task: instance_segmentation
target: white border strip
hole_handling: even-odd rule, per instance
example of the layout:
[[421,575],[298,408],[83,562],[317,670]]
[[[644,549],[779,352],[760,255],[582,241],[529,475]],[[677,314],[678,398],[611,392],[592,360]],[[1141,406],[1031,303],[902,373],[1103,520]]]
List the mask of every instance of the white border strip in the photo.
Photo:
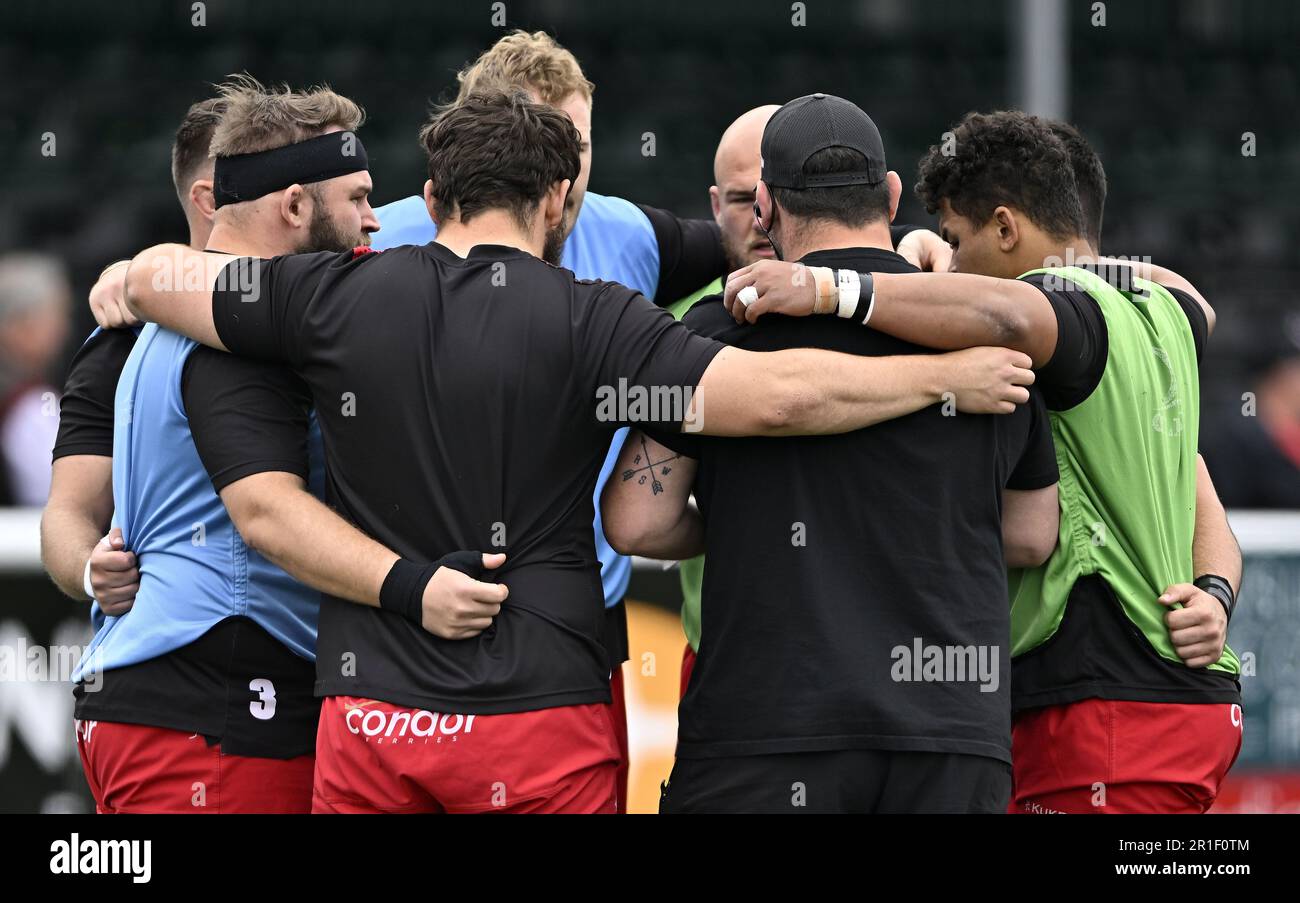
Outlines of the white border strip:
[[[1233,510],[1229,512],[1229,520],[1244,552],[1257,554],[1300,553],[1300,511]],[[39,528],[41,510],[33,508],[0,508],[0,572],[37,573],[41,570]],[[634,556],[633,567],[638,570],[667,570],[676,563]]]

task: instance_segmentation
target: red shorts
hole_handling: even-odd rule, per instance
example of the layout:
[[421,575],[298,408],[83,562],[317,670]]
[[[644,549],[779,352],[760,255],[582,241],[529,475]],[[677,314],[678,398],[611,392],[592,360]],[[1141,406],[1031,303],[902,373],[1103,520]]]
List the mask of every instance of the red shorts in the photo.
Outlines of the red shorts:
[[629,747],[623,667],[622,663],[614,668],[611,675],[610,686],[612,702],[610,709],[619,755],[619,761],[616,785],[616,814],[626,814],[627,810],[629,772]]
[[319,813],[615,813],[619,751],[608,704],[586,704],[499,715],[442,714],[364,698],[332,696],[323,700],[317,743],[317,759],[312,811]]
[[152,726],[96,721],[77,721],[76,728],[77,748],[99,814],[130,813],[193,814],[308,813],[311,809],[314,756],[308,755],[285,760],[223,754],[219,745],[209,746],[203,736]]
[[1074,703],[1028,710],[1014,718],[1012,744],[1013,774],[1012,813],[1049,814],[1203,813],[1213,805],[1221,783],[1238,756],[1242,740],[1242,710],[1236,704],[1175,704],[1089,699]]

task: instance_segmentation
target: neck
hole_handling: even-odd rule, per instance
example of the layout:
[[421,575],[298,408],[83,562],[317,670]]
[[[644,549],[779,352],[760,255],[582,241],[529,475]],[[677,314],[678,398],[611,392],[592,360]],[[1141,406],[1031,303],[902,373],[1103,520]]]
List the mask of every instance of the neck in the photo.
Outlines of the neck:
[[521,228],[513,215],[503,210],[487,210],[476,214],[468,225],[455,217],[438,224],[438,232],[435,241],[462,257],[466,257],[475,245],[499,245],[516,248],[539,257],[543,254],[544,238],[536,227],[527,231]]
[[1045,237],[1034,247],[1025,249],[1022,272],[1045,266],[1068,266],[1097,263],[1098,255],[1085,237],[1076,236],[1063,240]]
[[287,237],[268,234],[268,230],[262,229],[255,223],[235,225],[223,219],[218,214],[219,220],[215,222],[205,245],[206,249],[242,256],[272,257],[285,254],[295,253],[297,249]]
[[855,227],[834,223],[807,221],[800,224],[797,229],[788,230],[796,234],[781,241],[781,250],[785,260],[795,261],[812,252],[832,249],[862,247],[894,250],[888,222],[881,220]]
[[195,250],[201,250],[206,247],[212,230],[212,223],[196,212],[187,208],[186,215],[189,232],[189,246]]

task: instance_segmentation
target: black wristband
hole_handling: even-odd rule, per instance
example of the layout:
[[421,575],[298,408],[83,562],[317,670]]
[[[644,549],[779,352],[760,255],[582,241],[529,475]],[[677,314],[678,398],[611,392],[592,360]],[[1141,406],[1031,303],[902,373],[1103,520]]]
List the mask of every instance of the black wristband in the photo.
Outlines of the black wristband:
[[1205,574],[1195,579],[1193,585],[1210,595],[1214,596],[1223,606],[1229,622],[1235,608],[1235,595],[1229,582],[1223,577],[1213,574]]
[[381,587],[379,598],[381,608],[401,615],[417,625],[422,627],[423,597],[424,589],[438,569],[444,566],[461,572],[475,579],[481,579],[485,571],[482,562],[482,553],[474,551],[458,551],[449,554],[432,563],[423,565],[404,559],[395,561]]
[[381,587],[379,596],[380,608],[399,614],[418,625],[422,625],[422,604],[423,590],[440,565],[436,564],[423,565],[404,559],[398,559],[392,566]]

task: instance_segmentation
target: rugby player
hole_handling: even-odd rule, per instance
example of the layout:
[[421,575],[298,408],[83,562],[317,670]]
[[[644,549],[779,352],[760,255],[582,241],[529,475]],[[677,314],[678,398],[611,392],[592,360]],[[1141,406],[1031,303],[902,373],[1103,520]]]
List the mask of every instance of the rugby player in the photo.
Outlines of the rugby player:
[[[724,131],[715,153],[714,166],[714,184],[708,189],[712,211],[719,228],[729,272],[760,259],[770,258],[773,253],[770,241],[757,227],[753,213],[754,187],[758,181],[762,130],[779,105],[765,105],[750,110],[740,116]],[[681,695],[685,694],[693,668],[699,643],[701,589],[704,569],[704,556],[697,556],[680,562],[680,582],[683,599],[681,618],[686,639],[681,668]],[[717,278],[668,307],[674,317],[681,320],[699,300],[721,293],[724,278],[720,273]]]
[[[560,264],[582,278],[618,281],[665,306],[728,271],[716,224],[707,220],[681,219],[666,211],[587,191],[593,157],[592,116],[593,85],[585,76],[576,57],[546,33],[517,30],[502,37],[458,74],[458,101],[473,93],[525,91],[534,99],[568,114],[582,137],[581,166],[567,197],[566,235]],[[612,699],[622,762],[619,777],[619,812],[625,811],[628,767],[628,745],[622,663],[629,657],[624,599],[631,575],[631,559],[615,553],[604,537],[597,504],[594,528],[606,606]],[[378,249],[433,241],[437,232],[420,195],[414,195],[377,209],[382,229],[372,246]],[[595,489],[597,496],[609,476],[626,431],[619,431],[614,437]]]
[[[141,575],[129,613],[96,611],[96,633],[76,674],[78,747],[100,812],[308,812],[310,805],[318,706],[312,690],[318,595],[245,546],[215,492],[263,471],[286,470],[306,479],[312,458],[319,493],[320,464],[319,431],[309,432],[309,396],[291,371],[212,352],[175,333],[146,325],[121,370],[112,462],[115,518],[127,547],[139,558]],[[362,119],[354,102],[326,90],[266,92],[249,78],[221,86],[222,112],[210,142],[216,169],[203,200],[214,209],[206,247],[268,254],[354,247],[377,225],[366,200],[370,187],[363,148],[348,156],[339,151]],[[250,422],[246,409],[266,415]]]
[[[59,432],[53,451],[51,488],[41,522],[42,563],[56,585],[71,598],[97,600],[106,615],[120,615],[130,608],[139,581],[134,554],[124,551],[120,528],[109,528],[113,510],[112,477],[113,406],[118,375],[135,342],[137,330],[114,328],[125,325],[118,304],[104,304],[99,294],[116,291],[111,276],[98,281],[91,294],[92,310],[106,321],[92,333],[72,360],[61,398]],[[212,198],[212,164],[208,155],[210,139],[225,104],[218,97],[192,104],[177,130],[171,150],[172,181],[187,222],[190,248],[202,248],[206,244],[215,207]],[[116,270],[124,271],[127,260],[107,266],[101,278]]]
[[[760,147],[764,127],[779,105],[765,105],[748,111],[736,119],[724,132],[715,153],[714,168],[715,183],[709,190],[712,211],[720,231],[729,271],[734,271],[756,261],[774,257],[771,242],[759,228],[753,213],[756,186],[760,172]],[[685,695],[699,644],[700,602],[705,557],[697,556],[680,562],[680,583],[683,597],[682,622],[687,641],[683,654],[680,692]],[[725,284],[720,276],[668,308],[679,321],[700,301],[721,293]],[[901,245],[912,232],[934,235],[916,227],[890,224],[891,240]],[[938,242],[946,250],[948,245]]]
[[[993,335],[1032,357],[1049,409],[1061,473],[1058,547],[1045,565],[1011,574],[1015,812],[1204,812],[1241,748],[1239,662],[1225,640],[1242,573],[1240,553],[1196,445],[1199,425],[1198,361],[1214,322],[1214,311],[1189,282],[1165,268],[1097,259],[1087,233],[1100,237],[1101,203],[1091,224],[1084,218],[1069,150],[1045,122],[1022,113],[969,114],[954,130],[959,153],[948,157],[933,146],[921,162],[917,194],[940,219],[941,235],[951,244],[953,273],[930,273],[907,279],[859,272],[863,293],[873,299],[863,317],[877,330],[942,349],[984,343]],[[728,300],[745,285],[755,285],[759,300],[733,314],[750,320],[766,312],[807,313],[813,308],[807,293],[774,266],[761,262],[728,282]]]
[[[640,456],[672,462],[654,494],[630,480],[612,480],[604,494],[604,517],[612,542],[621,550],[654,556],[703,533],[707,550],[699,659],[681,707],[677,760],[662,800],[662,812],[1002,812],[1010,794],[1010,733],[1007,632],[1005,560],[1025,565],[1046,560],[1056,525],[1056,469],[1045,410],[1039,397],[1009,417],[951,417],[939,406],[839,437],[702,440],[692,436],[632,434],[615,472],[634,472]],[[759,224],[779,253],[806,266],[915,272],[894,250],[890,227],[902,188],[897,175],[887,170],[881,138],[872,120],[852,102],[816,93],[787,103],[770,118],[762,136],[762,170],[756,185]],[[735,324],[719,295],[697,304],[683,322],[695,332],[754,350],[811,346],[876,357],[924,352],[920,347],[834,319],[769,318],[752,327]],[[898,651],[914,647],[944,647],[974,652],[969,673],[914,680],[911,665],[900,669]],[[704,522],[686,506],[693,486]]]
[[[556,266],[564,241],[567,193],[580,171],[580,135],[567,115],[518,95],[471,96],[431,121],[422,134],[430,162],[425,207],[440,227],[436,242],[368,254],[299,254],[264,260],[228,257],[212,288],[157,285],[151,275],[163,259],[197,267],[201,255],[177,246],[158,246],[138,254],[127,274],[127,303],[135,314],[237,354],[289,363],[311,388],[326,447],[328,499],[348,520],[403,557],[396,562],[358,552],[359,566],[389,567],[376,608],[326,596],[320,615],[317,692],[323,695],[313,811],[615,811],[618,752],[610,718],[609,670],[590,499],[613,431],[634,420],[731,435],[845,431],[925,407],[950,390],[963,410],[1009,413],[1028,398],[1018,354],[1001,349],[870,359],[809,349],[756,355],[694,335],[632,288],[580,279]],[[431,635],[418,624],[421,591],[447,550],[483,549],[504,532],[510,560],[494,577],[510,581],[510,597],[480,634],[463,641]],[[268,505],[262,542],[287,557],[334,552],[318,532],[276,528],[277,507]],[[676,389],[680,404],[606,407],[600,399],[614,386],[626,398],[645,398],[653,387]]]

